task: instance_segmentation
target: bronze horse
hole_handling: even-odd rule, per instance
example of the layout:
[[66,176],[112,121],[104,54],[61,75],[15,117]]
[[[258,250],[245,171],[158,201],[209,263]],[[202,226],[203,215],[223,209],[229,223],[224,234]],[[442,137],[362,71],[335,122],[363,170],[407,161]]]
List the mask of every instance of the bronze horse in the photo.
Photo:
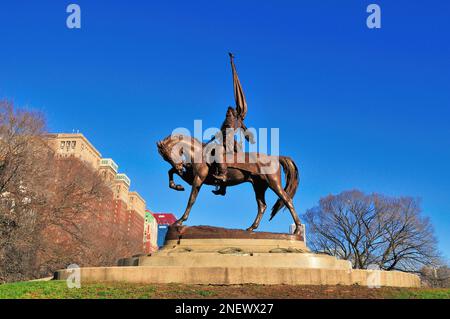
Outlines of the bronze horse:
[[[235,186],[249,181],[253,186],[258,207],[258,213],[253,223],[247,230],[252,231],[257,228],[266,209],[265,194],[269,187],[279,197],[272,209],[270,221],[283,207],[288,207],[296,226],[294,234],[301,234],[301,223],[293,205],[293,198],[298,187],[299,177],[297,166],[291,158],[283,156],[276,157],[257,153],[240,153],[248,160],[244,163],[238,163],[228,164],[226,186]],[[173,136],[172,135],[157,143],[158,151],[165,161],[173,166],[168,172],[169,176],[169,187],[178,191],[184,191],[183,187],[175,183],[173,177],[175,173],[192,187],[188,203],[184,214],[174,225],[180,225],[188,219],[190,212],[202,185],[217,185],[217,181],[213,176],[213,171],[205,158],[204,154],[207,144],[199,142],[196,138],[181,135]],[[282,188],[280,163],[285,173],[286,187]],[[262,166],[276,165],[270,173],[265,172]],[[253,155],[256,160],[249,163],[248,158]]]

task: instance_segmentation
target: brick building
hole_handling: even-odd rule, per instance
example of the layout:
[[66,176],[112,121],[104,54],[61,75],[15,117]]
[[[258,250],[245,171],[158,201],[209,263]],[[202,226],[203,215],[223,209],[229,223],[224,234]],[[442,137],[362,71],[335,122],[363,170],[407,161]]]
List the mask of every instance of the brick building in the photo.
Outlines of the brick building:
[[109,218],[113,218],[113,222],[118,224],[119,232],[127,238],[131,246],[136,248],[136,253],[143,253],[145,248],[144,225],[146,210],[146,202],[138,192],[130,190],[131,181],[126,174],[118,172],[119,167],[111,158],[102,158],[100,152],[86,139],[84,135],[79,133],[73,134],[64,134],[48,134],[49,145],[59,157],[66,158],[72,156],[82,160],[93,168],[99,171],[101,176],[113,192],[113,213],[103,215]]

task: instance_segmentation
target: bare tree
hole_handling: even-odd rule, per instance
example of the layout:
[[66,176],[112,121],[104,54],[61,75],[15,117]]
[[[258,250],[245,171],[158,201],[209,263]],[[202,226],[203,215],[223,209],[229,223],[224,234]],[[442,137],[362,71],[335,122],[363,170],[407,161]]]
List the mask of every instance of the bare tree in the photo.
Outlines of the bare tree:
[[446,265],[441,265],[437,267],[425,267],[421,270],[420,275],[421,275],[422,283],[426,286],[434,288],[450,288],[450,268]]
[[67,159],[54,159],[53,164],[54,175],[52,179],[47,180],[45,185],[41,185],[49,192],[45,200],[45,207],[40,208],[39,230],[43,237],[38,250],[40,272],[48,273],[57,268],[61,268],[73,263],[84,265],[91,265],[99,263],[98,252],[102,247],[95,244],[109,240],[105,237],[103,226],[107,229],[112,228],[108,224],[112,218],[102,218],[110,215],[112,210],[112,193],[100,177],[98,173],[76,158]]
[[423,217],[418,199],[408,197],[394,198],[377,194],[368,195],[356,190],[344,192],[338,195],[330,195],[321,199],[318,206],[308,210],[303,217],[310,231],[309,240],[311,248],[315,251],[328,254],[351,261],[354,268],[359,269],[365,269],[370,265],[376,265],[385,270],[399,270],[413,272],[418,272],[424,265],[431,265],[438,261],[437,243],[432,226],[428,218]]
[[120,224],[114,221],[114,204],[112,192],[100,176],[98,172],[80,160],[73,157],[58,159],[49,147],[46,137],[43,116],[33,112],[15,109],[11,103],[0,101],[0,282],[37,278],[74,263],[84,266],[114,265],[119,258],[139,252],[143,242],[131,242],[125,233],[121,231]]
[[36,216],[33,208],[43,202],[44,190],[36,187],[40,180],[46,180],[48,172],[47,168],[51,155],[42,138],[45,126],[42,116],[36,113],[20,110],[15,110],[12,104],[2,101],[0,105],[0,281],[10,278],[19,280],[31,276],[32,270],[35,260],[35,256],[29,253],[34,242],[36,221]]

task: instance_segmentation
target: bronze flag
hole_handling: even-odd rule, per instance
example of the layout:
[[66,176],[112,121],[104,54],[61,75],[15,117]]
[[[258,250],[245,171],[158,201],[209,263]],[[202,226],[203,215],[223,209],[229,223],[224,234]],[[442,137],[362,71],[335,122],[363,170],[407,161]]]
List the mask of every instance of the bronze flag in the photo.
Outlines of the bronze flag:
[[238,76],[234,62],[234,56],[231,52],[229,54],[231,61],[232,70],[233,76],[233,80],[234,92],[236,107],[237,115],[242,119],[240,120],[244,120],[247,113],[247,104],[243,90],[240,82]]

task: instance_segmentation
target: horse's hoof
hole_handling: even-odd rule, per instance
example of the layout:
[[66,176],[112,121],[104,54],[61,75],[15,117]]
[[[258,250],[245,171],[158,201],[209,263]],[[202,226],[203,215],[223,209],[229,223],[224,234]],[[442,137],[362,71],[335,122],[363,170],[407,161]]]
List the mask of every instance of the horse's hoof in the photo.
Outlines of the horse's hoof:
[[246,231],[251,232],[253,232],[255,228],[254,227],[250,227],[246,229]]
[[185,190],[183,186],[178,184],[172,183],[170,183],[169,185],[169,189],[170,188],[177,191],[183,191]]
[[175,190],[180,191],[184,191],[185,190],[183,186],[180,185],[176,185],[175,188]]

